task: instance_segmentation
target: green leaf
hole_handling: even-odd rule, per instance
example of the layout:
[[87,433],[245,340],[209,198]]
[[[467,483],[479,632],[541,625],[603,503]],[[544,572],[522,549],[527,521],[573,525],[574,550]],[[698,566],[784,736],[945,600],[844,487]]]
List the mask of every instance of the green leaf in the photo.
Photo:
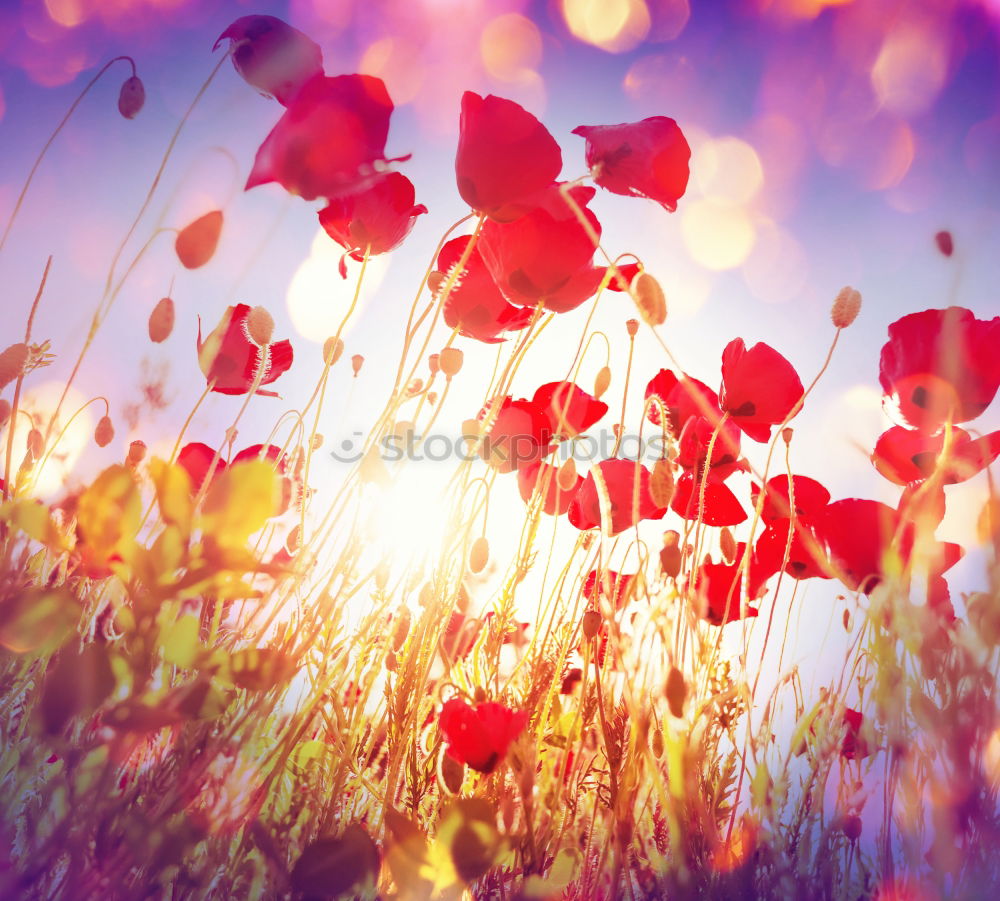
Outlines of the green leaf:
[[291,872],[291,882],[293,889],[312,898],[334,899],[356,894],[363,891],[365,887],[374,885],[378,878],[380,860],[378,848],[363,828],[353,823],[338,837],[327,837],[318,839],[305,848]]
[[15,653],[21,654],[29,652],[46,653],[59,647],[72,633],[79,621],[80,607],[75,597],[67,590],[60,588],[51,590],[37,589],[20,592],[0,603],[0,645]]
[[492,867],[501,850],[502,840],[496,827],[496,813],[494,807],[483,798],[459,798],[452,802],[443,813],[437,841],[448,848],[455,871],[464,882],[469,883],[481,877]]
[[40,711],[45,731],[51,735],[60,734],[73,717],[88,715],[98,708],[112,693],[116,681],[106,649],[99,645],[91,644],[81,649],[64,649],[46,676]]

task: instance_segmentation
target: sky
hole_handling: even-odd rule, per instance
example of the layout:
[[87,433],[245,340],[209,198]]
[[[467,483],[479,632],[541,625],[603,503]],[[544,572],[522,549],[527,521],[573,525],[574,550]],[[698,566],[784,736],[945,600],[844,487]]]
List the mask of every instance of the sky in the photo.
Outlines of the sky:
[[[691,184],[673,215],[649,201],[600,193],[594,202],[609,253],[635,252],[664,286],[670,310],[663,336],[687,372],[717,387],[721,349],[734,337],[767,342],[788,357],[807,384],[817,372],[833,338],[829,308],[840,287],[851,284],[864,295],[861,317],[841,337],[833,362],[796,422],[792,467],[825,483],[836,497],[874,497],[894,503],[900,490],[877,476],[866,456],[889,421],[880,410],[877,360],[889,323],[908,312],[959,303],[986,319],[1000,312],[1000,7],[995,0],[604,0],[465,0],[237,2],[182,0],[2,0],[0,12],[0,218],[5,224],[36,156],[94,71],[116,55],[131,55],[146,89],[146,106],[131,122],[118,115],[115,101],[130,66],[117,61],[81,102],[42,160],[0,259],[4,344],[18,340],[47,258],[54,263],[34,324],[34,340],[50,339],[55,363],[32,377],[31,398],[50,405],[81,346],[117,247],[139,209],[177,124],[219,59],[211,47],[230,21],[250,13],[276,14],[319,42],[329,75],[359,71],[382,76],[396,105],[387,150],[413,158],[400,165],[428,210],[401,249],[371,262],[321,425],[329,446],[367,428],[391,385],[409,305],[443,231],[467,213],[455,187],[453,167],[461,93],[466,89],[513,98],[542,119],[563,148],[564,179],[584,175],[583,141],[570,133],[579,124],[614,124],[664,114],[677,120],[693,148]],[[225,225],[215,258],[193,273],[177,265],[170,232],[154,237],[127,276],[74,386],[70,408],[106,396],[117,428],[112,448],[122,455],[135,437],[164,454],[204,386],[194,349],[198,322],[211,329],[230,303],[264,304],[295,348],[296,363],[276,386],[283,399],[257,398],[242,423],[236,448],[262,441],[280,415],[311,392],[322,367],[320,348],[345,311],[359,271],[351,262],[346,281],[337,274],[340,251],[317,227],[316,204],[289,197],[276,185],[241,190],[256,150],[282,111],[275,101],[257,95],[225,62],[181,130],[149,206],[117,269],[115,283],[157,227],[178,228],[210,209],[224,209]],[[538,384],[562,378],[587,316],[583,309],[558,317],[526,358],[514,392],[529,397]],[[67,430],[64,467],[53,466],[42,486],[52,496],[93,476],[108,460],[89,440],[102,405],[86,406]],[[477,412],[495,352],[459,338],[467,363],[438,422],[444,432]],[[627,297],[610,294],[600,304],[593,326],[609,335],[612,410],[621,404],[628,345],[623,322],[635,313]],[[407,514],[389,518],[399,537],[424,531],[442,469],[426,462],[411,485]],[[984,485],[953,487],[940,536],[969,545]],[[187,437],[217,446],[240,401],[214,394],[194,416]],[[636,423],[644,384],[667,362],[650,335],[639,334],[627,408]],[[162,346],[149,344],[145,323],[156,301],[169,294],[177,304],[176,330]],[[319,500],[330,496],[343,470],[323,456],[315,468]],[[955,569],[955,585],[977,585],[983,561],[973,553]],[[599,341],[584,360],[580,383],[588,389],[605,358]],[[518,518],[521,503],[511,479],[494,516]],[[956,253],[945,259],[933,242],[940,228],[953,233]],[[1000,427],[997,405],[974,425],[984,431]],[[366,358],[356,379],[345,362],[354,353]]]

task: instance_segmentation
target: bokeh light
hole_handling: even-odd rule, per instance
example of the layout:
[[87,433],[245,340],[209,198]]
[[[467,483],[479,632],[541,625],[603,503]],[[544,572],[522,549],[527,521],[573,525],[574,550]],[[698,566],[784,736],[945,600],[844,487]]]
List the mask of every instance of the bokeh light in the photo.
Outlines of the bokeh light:
[[562,0],[561,5],[566,24],[572,34],[580,40],[610,52],[620,53],[635,47],[647,36],[651,25],[649,11],[644,0]]

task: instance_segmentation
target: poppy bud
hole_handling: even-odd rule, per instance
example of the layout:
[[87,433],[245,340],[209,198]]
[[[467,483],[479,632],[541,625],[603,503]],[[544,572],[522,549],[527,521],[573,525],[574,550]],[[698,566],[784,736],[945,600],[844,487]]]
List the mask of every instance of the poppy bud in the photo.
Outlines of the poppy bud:
[[105,447],[114,439],[114,430],[112,422],[109,416],[103,416],[98,422],[95,430],[94,437],[96,444],[100,447]]
[[447,347],[442,350],[439,355],[439,362],[440,368],[447,378],[451,378],[461,370],[464,358],[464,354],[459,348]]
[[11,409],[10,403],[4,399],[0,399],[0,428],[6,425],[10,417]]
[[953,238],[950,232],[946,230],[941,230],[935,234],[935,242],[940,253],[946,257],[951,257],[954,251],[954,245]]
[[118,101],[118,108],[121,115],[127,119],[133,119],[141,110],[145,101],[145,92],[143,82],[134,74],[124,82],[120,90]]
[[597,635],[602,623],[602,619],[601,615],[597,610],[589,609],[584,613],[582,621],[582,629],[584,636],[588,639],[592,639]]
[[411,616],[409,611],[406,607],[402,608],[393,633],[392,642],[393,649],[398,652],[402,647],[408,634],[411,623]]
[[731,565],[735,560],[737,552],[737,546],[731,530],[727,527],[722,527],[720,534],[720,548],[724,559],[726,563]]
[[179,231],[175,241],[175,251],[179,260],[185,268],[196,269],[206,264],[213,256],[219,240],[223,223],[223,213],[219,210],[214,210],[198,218]]
[[139,464],[145,458],[147,447],[143,441],[139,440],[135,440],[130,443],[127,455],[126,462],[130,465],[134,466]]
[[851,325],[857,317],[861,307],[862,298],[859,292],[846,285],[838,294],[831,309],[831,319],[835,327],[839,329],[845,328]]
[[391,651],[386,655],[385,662],[386,669],[390,672],[396,672],[398,668],[398,663],[396,654]]
[[427,286],[433,294],[437,293],[446,276],[445,273],[435,270],[430,273],[427,279]]
[[28,345],[22,342],[7,347],[0,355],[0,390],[22,375],[30,353]]
[[469,558],[469,569],[474,573],[480,573],[485,567],[489,558],[489,544],[485,536],[479,536],[473,543],[470,549]]
[[486,691],[480,686],[476,686],[473,693],[473,698],[476,704],[484,703],[487,699]]
[[594,396],[599,399],[606,391],[610,385],[611,377],[611,369],[607,366],[603,366],[598,372],[595,379],[594,392]]
[[630,292],[637,306],[644,321],[651,325],[655,326],[663,324],[667,315],[666,300],[662,288],[654,277],[644,270],[635,275],[630,286]]
[[559,488],[564,491],[570,491],[577,485],[577,472],[575,462],[572,457],[568,457],[566,461],[561,465],[557,473],[557,483]]
[[430,354],[428,358],[428,366],[432,375],[434,375],[439,371],[440,367],[439,359],[440,360],[439,354]]
[[670,711],[672,715],[679,718],[683,715],[683,710],[687,692],[683,675],[678,668],[674,666],[669,671],[664,689]]
[[157,304],[150,315],[148,322],[149,339],[155,343],[161,343],[167,339],[173,331],[175,320],[175,306],[173,300],[168,297],[164,297]]
[[630,338],[634,338],[637,333],[639,325],[638,320],[633,318],[626,321],[626,326],[627,332]]
[[331,367],[338,361],[342,354],[344,349],[344,344],[342,340],[331,336],[324,343],[322,355],[325,366]]
[[455,760],[448,753],[442,753],[439,758],[439,772],[441,783],[450,795],[456,795],[460,793],[465,775],[465,765]]
[[436,402],[438,398],[437,392],[428,392],[428,394],[426,395],[428,403],[433,406]]
[[247,330],[250,337],[257,345],[263,347],[269,345],[273,336],[275,323],[270,313],[262,305],[251,308],[247,318]]
[[668,530],[663,537],[664,545],[660,552],[661,567],[665,575],[675,580],[680,573],[682,562],[682,553],[679,545],[680,537],[679,533],[673,530]]
[[364,358],[361,354],[352,355],[351,362],[354,376],[356,377],[359,373],[364,362]]
[[44,448],[44,439],[41,431],[35,428],[29,430],[26,440],[26,446],[28,454],[34,459],[38,459],[43,454]]
[[860,836],[862,831],[862,823],[861,818],[855,815],[851,815],[844,819],[842,828],[845,835],[851,842],[856,842]]
[[408,394],[411,396],[415,396],[421,392],[423,388],[423,380],[419,378],[415,378],[409,382],[406,389]]
[[653,754],[656,759],[660,759],[664,752],[664,737],[662,731],[659,729],[655,729],[651,741],[651,749]]
[[658,507],[669,507],[673,497],[675,485],[672,465],[668,460],[660,458],[654,465],[650,474],[649,491],[651,498]]
[[793,436],[793,431],[792,427],[785,427],[781,433],[782,438],[785,444],[790,444]]

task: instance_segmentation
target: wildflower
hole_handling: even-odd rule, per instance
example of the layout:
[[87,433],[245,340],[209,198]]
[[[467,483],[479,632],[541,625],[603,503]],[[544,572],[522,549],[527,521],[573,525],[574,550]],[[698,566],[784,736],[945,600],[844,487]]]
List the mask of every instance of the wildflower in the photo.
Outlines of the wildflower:
[[591,427],[607,413],[609,406],[585,392],[572,382],[563,381],[544,384],[534,392],[533,401],[543,409],[551,424],[554,437],[561,439],[574,438]]
[[213,50],[217,49],[223,40],[229,39],[233,65],[239,75],[248,83],[266,96],[272,95],[285,107],[305,83],[323,74],[322,53],[320,47],[305,34],[276,17],[265,15],[247,15],[239,18],[229,25],[216,41]]
[[[748,617],[756,617],[760,611],[750,606],[743,610],[742,585],[743,576],[741,565],[746,546],[742,541],[737,547],[736,563],[731,564],[706,561],[701,564],[694,575],[692,587],[696,607],[699,615],[713,625],[719,626]],[[752,601],[754,596],[750,595]]]
[[[219,325],[202,341],[200,317],[197,345],[200,366],[214,392],[236,395],[249,393],[256,381],[259,386],[271,384],[292,366],[293,350],[288,339],[260,346],[251,339],[248,329],[249,306],[244,303],[228,307]],[[257,394],[278,397],[275,392],[262,390],[258,387]],[[263,373],[258,380],[258,374],[262,369]]]
[[584,482],[577,491],[568,511],[568,517],[571,524],[582,531],[602,525],[602,508],[606,510],[608,518],[604,525],[612,536],[626,530],[644,519],[660,519],[666,514],[666,508],[657,506],[650,493],[650,471],[638,462],[610,458],[594,466]]
[[944,485],[965,481],[985,469],[1000,455],[1000,430],[973,440],[962,428],[952,427],[948,459],[942,459],[946,437],[943,432],[932,435],[894,425],[881,435],[875,445],[871,458],[873,465],[887,479],[901,486],[926,480],[941,466]]
[[[399,246],[410,232],[417,216],[428,212],[426,206],[414,203],[415,193],[413,183],[401,173],[391,172],[360,194],[333,199],[318,214],[320,224],[330,237],[345,249],[345,255],[360,262],[367,253],[372,256],[388,252]],[[346,269],[341,259],[341,275],[346,277]]]
[[974,419],[984,412],[994,398],[1000,385],[1000,355],[995,351],[1000,342],[1000,316],[989,320],[978,320],[969,309],[953,306],[946,309],[931,309],[901,317],[888,327],[889,339],[881,349],[879,378],[884,395],[883,404],[904,424],[933,433],[946,422],[961,423]]
[[724,350],[722,358],[722,385],[719,395],[720,408],[729,413],[731,419],[754,441],[765,442],[770,439],[772,426],[783,423],[803,397],[803,386],[792,365],[774,349],[761,342],[747,349],[742,339],[738,338],[730,342]]
[[551,441],[553,434],[549,419],[539,404],[525,399],[515,400],[508,397],[501,401],[500,408],[486,437],[480,446],[480,457],[500,473],[512,472],[536,463],[552,451]]
[[655,425],[661,424],[661,407],[666,408],[668,419],[666,426],[670,435],[677,440],[690,418],[707,415],[710,410],[717,422],[721,417],[716,393],[704,383],[683,373],[679,377],[669,369],[661,369],[648,383],[644,395],[647,401],[654,397],[658,403],[650,403],[647,408],[647,418]]
[[[500,336],[502,332],[525,329],[532,319],[532,309],[512,306],[506,299],[487,270],[477,245],[468,256],[465,266],[453,284],[445,300],[443,314],[446,324],[462,335],[487,343],[498,343],[504,340]],[[439,254],[434,276],[439,285],[461,258],[469,241],[469,235],[447,241]]]
[[710,469],[708,473],[700,477],[694,469],[685,469],[676,481],[670,509],[683,518],[690,520],[699,520],[707,525],[716,526],[734,526],[746,520],[747,514],[732,490],[724,484],[724,479],[733,469],[721,470]]
[[278,446],[258,444],[250,446],[235,454],[227,465],[220,455],[210,473],[209,468],[216,457],[216,452],[206,444],[199,442],[185,444],[178,455],[177,462],[188,474],[191,480],[192,494],[197,495],[206,479],[213,481],[229,466],[246,461],[263,459],[274,464],[276,471],[281,477],[281,500],[273,516],[281,515],[289,509],[294,496],[299,500],[301,493],[301,485],[298,479],[293,480],[287,458]]
[[127,119],[133,119],[141,110],[145,102],[145,91],[143,83],[136,75],[132,75],[121,85],[118,101],[118,108],[121,115]]
[[831,311],[831,318],[833,325],[839,329],[845,328],[851,325],[857,317],[861,307],[862,298],[859,292],[851,287],[843,287],[834,301]]
[[563,313],[576,308],[595,293],[606,271],[594,266],[592,261],[601,227],[595,215],[587,207],[595,192],[593,188],[578,186],[570,189],[570,195],[589,224],[591,234],[581,224],[562,196],[558,185],[553,184],[536,196],[535,204],[516,220],[509,222],[487,221],[482,228],[479,247],[483,261],[503,295],[514,305],[535,307],[540,301],[548,311]]
[[862,733],[863,715],[857,710],[847,708],[844,713],[843,720],[844,734],[841,746],[841,755],[847,759],[853,760],[866,757],[869,753],[868,745]]
[[175,320],[175,306],[173,300],[168,297],[164,297],[155,306],[148,320],[148,333],[151,341],[155,343],[161,343],[167,339],[173,331]]
[[611,570],[604,570],[599,573],[597,570],[590,570],[583,584],[583,595],[595,603],[599,597],[604,597],[611,601],[615,609],[621,609],[630,598],[637,574],[633,573],[629,574],[621,573]]
[[499,222],[507,222],[517,218],[529,208],[531,196],[544,189],[556,179],[562,166],[561,152],[558,144],[542,123],[515,102],[491,95],[484,98],[472,92],[465,92],[461,104],[460,132],[455,164],[458,192],[469,206]]
[[382,80],[373,76],[352,74],[333,77],[314,77],[289,101],[287,110],[258,149],[245,189],[272,182],[278,182],[290,193],[309,201],[318,197],[337,198],[364,191],[384,176],[386,159],[384,152],[393,105]]
[[[798,475],[792,476],[792,494],[794,498],[795,523],[793,524],[789,496],[789,480],[786,474],[769,479],[765,486],[765,499],[761,512],[765,528],[754,547],[753,568],[757,578],[764,581],[781,570],[787,547],[788,559],[783,571],[799,581],[810,578],[830,578],[831,574],[812,524],[813,519],[823,511],[830,499],[830,494],[824,486],[809,477]],[[751,485],[752,503],[757,504],[760,491],[760,486]]]
[[583,477],[574,475],[572,484],[565,488],[560,469],[548,463],[541,462],[522,467],[518,471],[518,485],[520,494],[525,503],[529,503],[541,484],[545,486],[542,507],[544,513],[551,516],[562,515],[566,513],[578,489],[585,481]]
[[190,223],[179,231],[175,240],[175,251],[181,264],[189,269],[196,269],[206,264],[214,254],[217,247],[223,223],[223,214],[219,209],[207,213]]
[[690,148],[680,128],[674,120],[664,116],[654,116],[635,123],[601,126],[579,126],[571,132],[586,139],[586,161],[596,184],[616,194],[644,197],[654,200],[671,213],[676,209],[677,201],[685,192],[689,176]]
[[446,753],[454,760],[484,774],[492,773],[505,756],[511,744],[522,732],[527,722],[528,716],[526,712],[513,710],[498,702],[482,702],[473,706],[458,698],[445,702],[439,717],[439,726],[447,742]]

